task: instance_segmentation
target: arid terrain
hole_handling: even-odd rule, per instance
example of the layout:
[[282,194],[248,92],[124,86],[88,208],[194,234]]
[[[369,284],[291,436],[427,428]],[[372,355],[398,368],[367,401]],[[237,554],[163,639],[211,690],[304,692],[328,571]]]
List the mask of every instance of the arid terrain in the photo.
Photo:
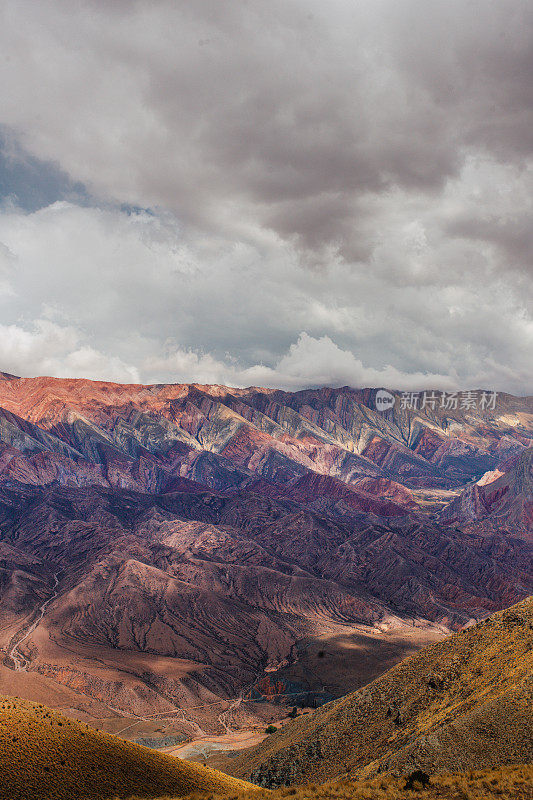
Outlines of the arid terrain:
[[226,762],[226,769],[267,788],[350,778],[362,779],[383,775],[406,775],[418,769],[429,775],[533,762],[533,597],[418,652],[363,688],[287,724],[260,744]]
[[[533,765],[527,764],[480,770],[472,770],[462,773],[432,775],[426,788],[419,782],[413,782],[412,790],[406,791],[406,787],[408,776],[384,776],[376,779],[363,781],[350,779],[328,782],[322,785],[311,785],[279,789],[274,791],[266,790],[252,795],[257,800],[340,800],[405,800],[410,797],[414,797],[418,800],[503,800],[533,800]],[[252,796],[248,790],[232,792],[231,797],[235,800],[243,800]],[[221,796],[214,793],[209,793],[210,800]],[[197,798],[201,796],[195,793],[192,797]]]
[[368,683],[420,648],[533,593],[532,399],[498,395],[494,408],[481,407],[482,392],[474,393],[476,405],[451,407],[404,408],[400,392],[392,409],[376,411],[375,390],[323,389],[297,392],[190,385],[126,385],[46,378],[24,379],[4,375],[0,381],[0,689],[48,705],[98,728],[129,738],[171,744],[244,730],[263,732],[267,724],[284,719],[292,706],[314,708]]
[[195,791],[204,793],[214,791],[223,795],[242,789],[253,790],[251,786],[210,769],[159,753],[93,730],[82,723],[75,722],[40,704],[28,703],[17,698],[5,697],[0,699],[0,765],[2,772],[0,795],[1,800],[45,800],[106,800],[117,797],[124,798],[138,794],[144,797],[154,797],[172,793],[182,796]]
[[396,800],[414,796],[431,800],[531,800],[533,789],[533,599],[528,599],[409,657],[367,686],[288,723],[258,745],[221,761],[224,770],[249,774],[252,784],[204,765],[182,760],[184,754],[163,754],[92,729],[45,706],[11,697],[0,698],[0,763],[3,779],[0,785],[1,800],[115,800],[181,797],[238,800],[295,797],[299,800]]

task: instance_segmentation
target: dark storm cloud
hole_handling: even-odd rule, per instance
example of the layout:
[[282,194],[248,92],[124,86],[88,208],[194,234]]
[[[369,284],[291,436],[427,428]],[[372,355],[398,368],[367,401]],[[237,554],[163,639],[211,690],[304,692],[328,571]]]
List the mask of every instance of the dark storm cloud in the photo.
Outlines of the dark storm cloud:
[[[0,118],[27,156],[16,174],[20,203],[27,211],[49,205],[31,216],[9,214],[0,223],[0,239],[5,246],[4,317],[20,353],[37,352],[25,369],[34,370],[45,352],[55,352],[49,369],[80,369],[166,377],[176,372],[284,382],[319,382],[332,364],[331,379],[376,380],[391,363],[389,377],[408,385],[410,375],[425,371],[457,385],[471,376],[519,388],[529,381],[533,329],[527,308],[531,210],[533,7],[528,0],[358,0],[233,0],[90,2],[7,0],[1,19]],[[61,204],[78,180],[99,200],[101,208],[79,208],[84,198]],[[43,317],[42,327],[20,329],[19,320]],[[122,365],[102,366],[103,353],[119,355]],[[490,326],[496,311],[502,326]]]
[[[63,162],[109,194],[126,193],[130,202],[164,204],[194,222],[221,222],[218,207],[224,201],[244,207],[252,219],[311,247],[332,242],[342,249],[353,247],[345,222],[358,198],[397,185],[412,191],[434,192],[461,168],[465,148],[481,148],[501,158],[515,160],[531,153],[532,33],[533,8],[529,2],[359,2],[227,2],[107,4],[83,4],[74,15],[68,3],[44,3],[38,21],[28,20],[27,44],[40,35],[35,49],[52,62],[43,72],[55,117],[65,120],[64,131],[41,109],[40,133],[25,130],[32,144],[51,156],[64,147]],[[127,161],[132,174],[115,179],[115,160]],[[320,235],[316,222],[317,215],[329,218]],[[85,79],[87,96],[74,96]],[[54,72],[71,66],[72,78]],[[109,129],[95,128],[95,114]],[[28,64],[13,65],[29,74]],[[14,121],[25,114],[11,112]],[[23,2],[18,19],[25,19]]]
[[485,214],[481,213],[477,216],[459,216],[446,228],[449,235],[495,244],[501,249],[507,265],[515,268],[529,276],[533,276],[533,264],[532,260],[533,246],[533,232],[531,215],[527,215],[522,213],[508,216]]

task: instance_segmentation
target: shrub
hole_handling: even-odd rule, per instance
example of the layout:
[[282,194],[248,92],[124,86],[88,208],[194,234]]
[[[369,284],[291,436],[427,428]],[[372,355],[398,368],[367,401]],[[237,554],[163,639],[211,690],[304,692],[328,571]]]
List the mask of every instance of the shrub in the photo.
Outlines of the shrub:
[[425,789],[429,786],[430,779],[428,774],[419,769],[417,769],[411,773],[407,778],[404,788],[410,790],[417,788],[415,784],[420,784],[421,787]]

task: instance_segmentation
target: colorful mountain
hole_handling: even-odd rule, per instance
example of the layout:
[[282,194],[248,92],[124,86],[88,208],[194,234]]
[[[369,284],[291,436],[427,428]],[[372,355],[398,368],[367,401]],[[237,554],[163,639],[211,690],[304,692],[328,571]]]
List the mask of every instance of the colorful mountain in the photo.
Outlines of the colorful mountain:
[[[271,700],[319,703],[378,676],[388,666],[418,648],[533,593],[530,456],[533,434],[533,399],[498,395],[494,408],[481,402],[483,392],[471,393],[463,408],[422,401],[410,408],[401,393],[392,393],[394,404],[384,412],[376,410],[376,390],[320,389],[291,393],[268,389],[191,385],[123,385],[81,380],[3,376],[0,382],[0,664],[0,684],[7,692],[81,712],[90,720],[123,715],[144,723],[157,714],[173,718],[175,732],[219,731],[229,707],[232,718],[265,719],[272,714]],[[321,641],[329,654],[327,669],[313,659]],[[281,688],[276,699],[264,687],[270,682]]]

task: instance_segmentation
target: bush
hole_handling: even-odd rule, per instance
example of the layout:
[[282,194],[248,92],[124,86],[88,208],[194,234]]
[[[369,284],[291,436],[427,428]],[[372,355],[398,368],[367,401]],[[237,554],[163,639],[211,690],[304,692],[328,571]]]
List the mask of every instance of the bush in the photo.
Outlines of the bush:
[[429,786],[430,778],[428,774],[424,772],[419,769],[417,769],[410,774],[407,778],[404,788],[407,790],[415,789],[417,784],[418,784],[424,789]]

